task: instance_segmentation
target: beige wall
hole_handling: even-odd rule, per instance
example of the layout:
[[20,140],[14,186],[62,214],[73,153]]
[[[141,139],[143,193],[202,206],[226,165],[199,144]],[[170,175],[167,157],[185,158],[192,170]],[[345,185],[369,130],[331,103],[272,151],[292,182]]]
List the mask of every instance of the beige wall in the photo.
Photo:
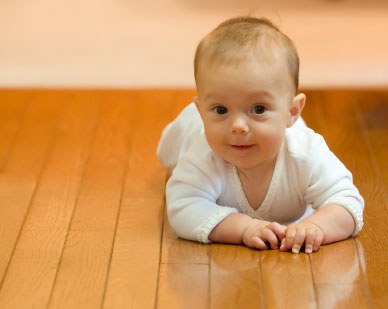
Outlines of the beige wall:
[[388,1],[343,0],[255,1],[168,0],[160,1],[142,0],[35,0],[0,0],[0,87],[83,87],[124,88],[149,87],[192,87],[194,83],[192,72],[192,58],[197,43],[205,34],[224,19],[240,14],[252,13],[256,15],[269,17],[294,39],[301,57],[301,85],[305,87],[388,87]]

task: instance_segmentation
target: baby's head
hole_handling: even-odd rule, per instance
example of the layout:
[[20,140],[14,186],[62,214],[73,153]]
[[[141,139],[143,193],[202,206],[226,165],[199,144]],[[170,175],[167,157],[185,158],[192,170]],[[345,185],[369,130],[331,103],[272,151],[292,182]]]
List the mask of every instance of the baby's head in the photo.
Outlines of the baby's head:
[[297,92],[299,80],[299,59],[297,51],[293,43],[289,37],[282,32],[273,24],[268,19],[251,17],[238,17],[224,21],[210,33],[202,39],[197,48],[194,61],[194,74],[197,85],[202,71],[210,66],[212,67],[220,65],[237,65],[251,57],[253,57],[260,62],[284,61],[292,82],[292,86],[295,94]]
[[227,161],[240,168],[246,168],[253,167],[260,163],[274,160],[282,143],[286,128],[292,126],[298,118],[304,105],[305,98],[304,94],[295,95],[298,88],[299,60],[295,46],[290,39],[268,20],[251,17],[238,17],[223,22],[203,39],[197,47],[194,66],[198,97],[193,99],[197,105],[204,123],[206,137],[213,151]]

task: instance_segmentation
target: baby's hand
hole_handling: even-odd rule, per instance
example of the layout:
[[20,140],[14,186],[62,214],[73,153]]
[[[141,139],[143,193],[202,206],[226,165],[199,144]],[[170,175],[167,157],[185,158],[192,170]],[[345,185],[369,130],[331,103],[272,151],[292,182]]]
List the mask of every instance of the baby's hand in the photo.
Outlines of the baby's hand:
[[311,253],[318,250],[323,240],[324,236],[323,232],[319,226],[309,222],[299,222],[301,223],[294,224],[287,227],[286,233],[286,237],[281,241],[280,251],[287,251],[291,249],[293,253],[299,253],[300,250],[303,244],[305,244],[305,253]]
[[249,221],[249,222],[247,227],[244,232],[243,237],[243,243],[247,246],[252,248],[263,249],[263,250],[268,248],[266,243],[267,241],[272,249],[277,249],[279,245],[280,240],[285,237],[286,227],[275,222],[261,221],[262,220],[253,219]]

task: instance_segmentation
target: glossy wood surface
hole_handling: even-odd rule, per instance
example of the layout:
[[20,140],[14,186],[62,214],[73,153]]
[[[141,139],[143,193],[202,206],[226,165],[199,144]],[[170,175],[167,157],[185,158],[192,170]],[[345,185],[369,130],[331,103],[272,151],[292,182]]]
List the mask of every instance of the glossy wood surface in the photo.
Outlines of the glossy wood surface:
[[252,250],[245,247],[219,244],[204,245],[178,238],[169,225],[165,211],[164,190],[167,175],[154,154],[162,130],[196,94],[191,90],[0,90],[0,308],[386,308],[388,301],[388,159],[388,90],[306,90],[307,104],[302,116],[309,126],[324,136],[329,146],[352,172],[354,180],[366,202],[364,228],[357,237],[325,246],[311,255]]

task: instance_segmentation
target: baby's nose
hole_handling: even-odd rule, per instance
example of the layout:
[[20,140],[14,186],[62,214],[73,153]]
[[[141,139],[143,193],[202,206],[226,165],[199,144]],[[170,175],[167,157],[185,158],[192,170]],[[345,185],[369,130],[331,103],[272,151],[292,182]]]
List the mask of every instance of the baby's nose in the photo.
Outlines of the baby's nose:
[[249,130],[248,126],[246,122],[243,118],[244,117],[235,117],[232,122],[230,129],[231,134],[232,133],[247,134]]

